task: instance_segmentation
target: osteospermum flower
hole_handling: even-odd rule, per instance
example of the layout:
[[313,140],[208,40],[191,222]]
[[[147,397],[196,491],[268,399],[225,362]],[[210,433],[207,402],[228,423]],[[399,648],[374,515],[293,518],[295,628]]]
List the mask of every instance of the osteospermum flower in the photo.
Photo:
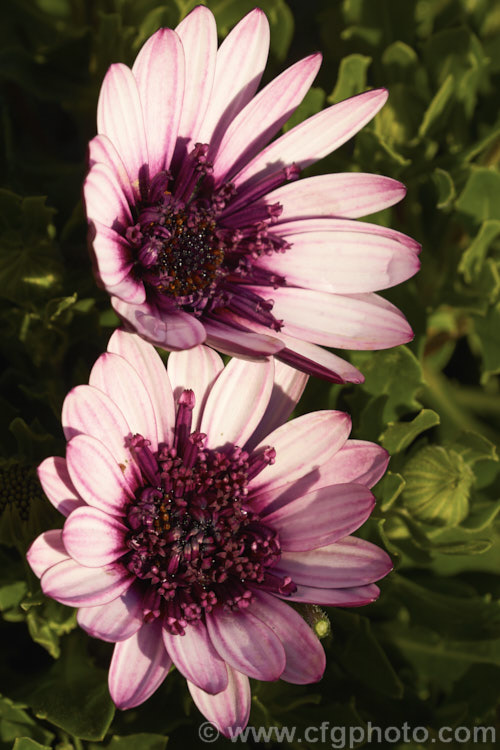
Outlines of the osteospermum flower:
[[274,354],[295,367],[334,381],[362,382],[361,372],[321,346],[352,349],[382,349],[410,341],[413,333],[400,310],[373,292],[396,285],[417,272],[419,244],[399,232],[355,219],[397,203],[404,195],[405,187],[394,179],[363,173],[329,174],[296,181],[301,171],[340,146],[371,120],[387,99],[386,89],[373,90],[331,106],[268,144],[300,103],[318,72],[322,55],[313,54],[291,66],[256,95],[269,49],[269,27],[264,13],[257,8],[244,17],[218,48],[213,13],[200,5],[174,30],[161,28],[142,47],[131,69],[122,64],[112,65],[104,78],[98,105],[98,134],[89,145],[90,170],[83,187],[97,280],[110,292],[113,306],[127,328],[166,350],[185,349],[204,342],[223,352],[237,356]]
[[373,601],[379,593],[373,582],[387,573],[392,565],[386,553],[369,542],[349,535],[367,519],[375,502],[369,487],[381,477],[387,465],[387,452],[371,443],[348,439],[350,419],[343,411],[319,411],[284,423],[302,392],[307,376],[271,358],[250,361],[234,358],[225,368],[217,352],[202,346],[169,355],[167,372],[154,348],[136,335],[116,331],[92,370],[89,385],[77,386],[64,401],[62,417],[67,443],[66,458],[50,457],[39,466],[39,478],[51,502],[67,517],[62,530],[50,530],[35,539],[27,557],[46,595],[78,609],[78,623],[92,636],[116,643],[109,673],[109,689],[116,706],[125,709],[142,703],[159,687],[173,663],[186,678],[192,697],[203,714],[226,734],[247,723],[250,706],[249,677],[303,684],[321,679],[326,658],[317,636],[288,602],[313,602],[324,605],[355,606]]

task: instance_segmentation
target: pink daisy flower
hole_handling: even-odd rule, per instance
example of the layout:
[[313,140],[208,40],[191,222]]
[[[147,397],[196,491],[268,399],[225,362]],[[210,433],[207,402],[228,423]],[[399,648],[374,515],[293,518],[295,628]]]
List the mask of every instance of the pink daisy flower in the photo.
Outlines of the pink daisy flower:
[[109,690],[116,705],[123,709],[139,705],[159,687],[173,663],[187,680],[192,697],[203,714],[226,734],[247,723],[250,707],[249,677],[302,684],[320,680],[325,666],[325,654],[315,634],[288,602],[309,602],[337,606],[357,606],[373,601],[380,591],[374,583],[392,568],[389,556],[375,545],[351,535],[369,516],[375,502],[369,488],[383,475],[387,464],[387,452],[372,443],[348,439],[351,421],[345,412],[321,410],[286,422],[302,391],[308,376],[270,357],[248,362],[235,358],[225,367],[216,351],[203,346],[169,354],[168,373],[155,349],[138,336],[117,330],[92,369],[89,384],[75,387],[64,400],[62,420],[67,442],[66,458],[50,457],[39,466],[39,478],[49,499],[66,518],[63,528],[41,534],[28,550],[28,560],[46,595],[78,609],[78,622],[91,636],[116,643],[109,671]]
[[419,244],[402,233],[355,219],[397,203],[405,194],[404,185],[390,178],[364,173],[328,174],[295,181],[301,171],[343,144],[375,116],[388,97],[385,89],[372,90],[327,108],[271,142],[307,93],[320,67],[321,54],[313,54],[297,62],[256,94],[268,55],[270,27],[262,10],[252,10],[231,32],[218,49],[215,19],[207,7],[196,7],[175,29],[160,29],[142,47],[131,69],[122,64],[112,64],[103,82],[98,105],[98,135],[89,143],[89,169],[84,191],[96,277],[111,295],[112,305],[127,328],[166,350],[180,350],[204,343],[235,356],[273,355],[299,369],[338,382],[362,382],[361,372],[322,346],[344,349],[381,349],[409,342],[413,333],[400,310],[375,293],[409,279],[418,269]]

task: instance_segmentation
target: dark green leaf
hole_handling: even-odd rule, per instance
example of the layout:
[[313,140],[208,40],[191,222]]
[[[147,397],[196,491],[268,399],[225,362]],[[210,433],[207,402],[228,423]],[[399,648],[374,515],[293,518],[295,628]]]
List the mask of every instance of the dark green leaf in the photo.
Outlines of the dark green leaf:
[[362,92],[366,89],[366,85],[367,71],[372,61],[370,57],[364,56],[360,54],[352,54],[342,59],[340,66],[336,84],[332,92],[328,98],[328,103],[333,104],[341,101]]
[[405,450],[420,434],[433,427],[437,426],[440,422],[439,415],[435,412],[429,409],[423,409],[414,419],[408,422],[389,423],[387,430],[380,437],[383,446],[392,454]]
[[97,668],[90,662],[86,649],[88,639],[78,631],[64,639],[64,646],[61,657],[53,666],[42,681],[32,684],[27,692],[27,701],[39,719],[46,719],[70,734],[85,740],[99,741],[104,738],[114,715],[114,707],[110,698],[107,686],[106,672]]

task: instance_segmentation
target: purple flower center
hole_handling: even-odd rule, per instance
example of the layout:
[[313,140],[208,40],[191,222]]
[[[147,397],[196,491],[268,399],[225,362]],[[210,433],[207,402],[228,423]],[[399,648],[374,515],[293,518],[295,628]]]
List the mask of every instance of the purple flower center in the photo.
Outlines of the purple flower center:
[[[271,226],[282,211],[280,204],[254,203],[250,206],[240,205],[234,186],[229,182],[216,186],[211,175],[212,167],[207,160],[208,145],[197,144],[175,174],[166,171],[158,173],[150,182],[142,180],[141,199],[133,210],[135,223],[127,228],[125,234],[131,248],[135,276],[145,284],[148,297],[163,306],[180,309],[197,316],[226,308],[276,330],[281,329],[281,323],[271,314],[272,304],[245,289],[245,284],[261,284],[274,288],[285,284],[285,279],[256,266],[255,261],[264,254],[287,251],[289,244],[271,230]],[[250,200],[254,201],[270,189],[298,176],[298,169],[290,167],[273,177],[273,185],[265,184]]]
[[296,589],[291,579],[274,576],[270,570],[280,557],[281,549],[277,533],[260,521],[247,502],[248,482],[274,460],[275,452],[271,447],[249,454],[233,444],[217,451],[205,448],[205,436],[199,432],[191,432],[191,416],[195,398],[191,391],[184,391],[179,401],[174,440],[172,447],[161,446],[155,454],[149,448],[149,442],[139,435],[129,438],[129,445],[144,479],[144,485],[136,491],[135,500],[129,505],[126,520],[129,530],[127,542],[130,551],[121,559],[127,568],[142,581],[145,589],[143,604],[144,620],[149,621],[161,616],[165,627],[173,634],[183,634],[187,623],[201,619],[217,605],[232,609],[247,607],[252,599],[252,585],[282,594],[290,593]]

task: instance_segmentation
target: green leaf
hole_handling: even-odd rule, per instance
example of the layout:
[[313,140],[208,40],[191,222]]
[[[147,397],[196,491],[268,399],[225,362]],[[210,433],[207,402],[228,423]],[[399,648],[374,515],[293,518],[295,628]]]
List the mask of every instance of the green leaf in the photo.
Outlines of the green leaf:
[[445,79],[431,101],[427,109],[424,114],[418,133],[421,138],[425,137],[431,131],[435,128],[437,124],[441,126],[445,118],[445,112],[449,107],[449,105],[455,93],[455,82],[453,77],[450,73]]
[[0,737],[3,743],[9,743],[18,738],[29,738],[41,743],[42,748],[46,742],[50,744],[55,735],[37,723],[23,710],[28,707],[22,703],[15,702],[6,697],[0,696]]
[[404,489],[406,483],[403,477],[399,474],[388,471],[380,482],[377,484],[375,492],[376,496],[381,499],[381,508],[384,512],[389,509]]
[[48,720],[70,734],[85,740],[98,741],[103,739],[114,716],[114,707],[108,692],[106,672],[93,666],[89,659],[86,649],[88,641],[80,631],[76,631],[63,640],[63,647],[61,656],[39,682],[35,682],[26,691],[26,700],[39,719]]
[[456,195],[455,185],[449,173],[445,170],[438,167],[433,171],[432,178],[437,188],[438,194],[437,207],[442,209],[450,207],[454,202]]
[[392,454],[405,450],[420,434],[427,430],[440,424],[440,420],[439,416],[435,411],[428,409],[423,409],[412,421],[408,422],[389,423],[387,430],[380,437],[383,446]]
[[496,447],[492,442],[482,435],[474,432],[466,431],[458,434],[448,446],[461,455],[468,464],[474,464],[478,461],[488,460],[499,461]]
[[500,329],[500,303],[488,311],[484,317],[480,316],[473,316],[475,334],[478,336],[481,351],[483,372],[482,381],[485,383],[492,374],[496,374],[500,372],[500,338],[497,333]]
[[464,252],[459,264],[459,270],[464,276],[465,280],[469,283],[478,278],[482,269],[489,250],[492,243],[500,233],[500,220],[496,219],[485,220],[478,233],[469,246]]
[[356,53],[347,56],[341,60],[336,84],[331,94],[329,95],[327,100],[329,104],[334,104],[364,91],[366,88],[367,71],[372,61],[372,58]]
[[0,546],[0,609],[3,619],[14,622],[24,619],[20,606],[27,593],[27,583],[25,579],[26,573],[23,562],[18,553],[12,550],[8,550]]
[[[365,382],[354,391],[347,399],[353,412],[361,415],[360,420],[362,424],[375,425],[378,433],[390,422],[395,422],[401,417],[409,413],[420,411],[421,405],[416,398],[423,386],[421,367],[415,355],[405,346],[377,352],[355,352],[352,356],[352,362],[365,374]],[[375,421],[373,411],[375,407],[380,416]],[[369,439],[375,439],[379,436],[371,434]]]
[[12,750],[52,750],[49,746],[40,744],[32,739],[25,737],[20,737],[15,740]]
[[382,58],[382,63],[387,69],[388,75],[397,80],[404,80],[407,84],[414,83],[415,72],[419,62],[417,54],[414,49],[404,42],[397,40],[383,51]]
[[403,494],[403,499],[406,507],[415,518],[435,525],[456,525],[466,517],[468,512],[470,491],[474,478],[474,474],[461,455],[455,451],[436,445],[424,447],[407,462],[404,473],[406,484]]
[[[394,620],[387,625],[378,629],[383,644],[396,650],[409,662],[420,679],[424,679],[432,686],[436,685],[448,691],[459,678],[463,676],[473,664],[495,664],[500,666],[500,640],[487,640],[479,642],[462,641],[443,636],[426,628],[408,627],[408,623],[402,623]],[[426,607],[424,602],[421,606]]]
[[[386,695],[399,698],[403,695],[403,686],[382,648],[371,630],[370,623],[366,618],[336,609],[332,615],[332,628],[336,643],[337,657],[349,674],[354,675],[358,681]],[[343,632],[338,632],[341,626]],[[367,670],[367,665],[371,666]]]
[[437,582],[436,589],[440,584],[443,590],[432,590],[433,579],[428,576],[420,576],[419,581],[393,573],[391,582],[397,592],[398,598],[408,608],[413,623],[435,630],[438,629],[439,634],[454,639],[472,641],[486,639],[496,639],[500,637],[500,601],[493,601],[490,594],[479,596],[468,586],[462,587],[462,596],[447,593],[450,587],[447,581]]
[[53,245],[54,227],[52,222],[54,210],[46,207],[44,197],[33,197],[23,198],[0,188],[0,296],[14,303],[24,303],[53,291],[59,283],[60,269],[58,254]]
[[456,202],[457,209],[467,216],[473,218],[476,222],[481,223],[490,219],[500,220],[500,202],[497,197],[500,193],[500,174],[495,169],[484,167],[474,167],[461,194]]
[[[43,646],[55,660],[60,656],[60,640],[62,636],[72,631],[77,626],[76,617],[76,610],[64,606],[50,599],[43,601],[42,606],[37,606],[29,607],[26,617],[27,624],[30,635],[33,640]],[[20,606],[24,607],[27,602],[23,602]]]
[[479,503],[474,504],[467,518],[463,520],[460,526],[463,529],[472,533],[481,532],[491,527],[494,520],[500,511],[500,500],[495,502]]
[[[104,746],[105,750],[165,750],[167,744],[168,738],[162,735],[145,733],[122,736],[114,735],[108,744]],[[103,750],[103,744],[96,745],[92,743],[89,746],[89,750]]]
[[433,552],[449,555],[475,555],[482,554],[487,551],[492,547],[492,541],[487,539],[477,539],[469,541],[461,541],[446,543],[435,543],[432,548]]

